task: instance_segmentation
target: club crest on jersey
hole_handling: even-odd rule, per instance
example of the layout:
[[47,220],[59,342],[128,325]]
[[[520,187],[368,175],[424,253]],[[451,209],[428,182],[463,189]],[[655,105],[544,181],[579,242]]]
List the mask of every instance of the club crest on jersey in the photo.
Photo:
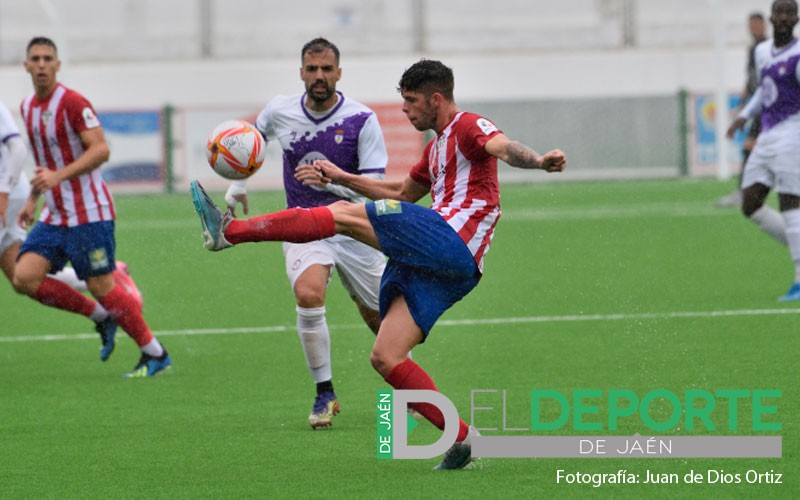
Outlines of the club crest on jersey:
[[109,263],[108,258],[106,252],[104,248],[100,248],[90,251],[89,258],[90,266],[92,270],[97,270],[102,269],[108,267]]
[[98,119],[91,108],[87,107],[82,109],[82,116],[85,124],[87,128],[94,128],[100,126],[100,123]]
[[342,143],[342,142],[344,138],[344,130],[338,128],[335,132],[334,140],[337,145]]
[[483,133],[487,135],[498,130],[496,126],[490,121],[484,118],[479,118],[476,123]]
[[393,200],[385,199],[383,200],[378,200],[374,202],[376,210],[376,214],[378,215],[395,214],[402,213],[402,205],[399,201]]
[[41,121],[46,125],[49,123],[53,116],[52,112],[48,109],[43,112],[41,116]]

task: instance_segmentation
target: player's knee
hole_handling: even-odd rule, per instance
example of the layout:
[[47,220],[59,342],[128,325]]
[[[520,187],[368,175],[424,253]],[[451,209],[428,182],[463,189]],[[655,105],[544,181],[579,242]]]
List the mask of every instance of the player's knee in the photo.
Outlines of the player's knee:
[[342,232],[346,232],[350,231],[364,223],[367,219],[366,210],[363,204],[357,204],[344,200],[340,200],[328,206],[332,213],[338,230]]
[[301,286],[295,286],[295,294],[297,305],[303,308],[316,308],[324,306],[325,298],[325,292],[323,288],[322,292],[315,287]]
[[15,274],[12,279],[11,283],[16,293],[23,295],[33,296],[40,285],[41,281],[37,281],[22,275]]
[[386,368],[386,361],[384,357],[377,349],[373,349],[370,356],[370,361],[374,369],[385,378],[389,371]]
[[373,347],[370,357],[370,361],[373,367],[384,379],[401,360],[390,353]]

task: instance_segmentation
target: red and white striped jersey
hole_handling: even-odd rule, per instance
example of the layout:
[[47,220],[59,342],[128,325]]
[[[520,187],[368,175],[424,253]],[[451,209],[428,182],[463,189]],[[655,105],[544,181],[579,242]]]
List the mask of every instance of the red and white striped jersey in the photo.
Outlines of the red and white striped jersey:
[[459,235],[472,253],[481,272],[483,271],[483,258],[488,251],[496,225],[501,215],[499,200],[499,187],[496,158],[484,150],[485,143],[500,131],[492,122],[476,114],[460,111],[437,137],[426,146],[422,159],[412,168],[409,174],[414,181],[429,187],[432,200],[431,208],[440,214]]
[[[41,102],[33,93],[21,103],[21,112],[28,135],[36,165],[53,170],[64,168],[80,156],[85,149],[79,134],[85,130],[101,126],[90,102],[79,93],[58,84],[52,94]],[[112,198],[98,168],[86,174],[63,182],[44,193],[45,201],[39,220],[47,224],[70,227],[94,222],[115,220],[115,210]]]

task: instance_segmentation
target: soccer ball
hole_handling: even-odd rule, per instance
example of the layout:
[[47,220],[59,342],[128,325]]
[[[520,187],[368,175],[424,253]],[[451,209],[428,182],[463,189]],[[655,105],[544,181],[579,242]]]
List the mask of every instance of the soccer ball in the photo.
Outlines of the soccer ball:
[[209,164],[218,175],[231,180],[243,179],[252,175],[260,168],[266,157],[266,144],[260,132],[251,124],[243,120],[226,120],[213,129],[208,139],[206,153]]

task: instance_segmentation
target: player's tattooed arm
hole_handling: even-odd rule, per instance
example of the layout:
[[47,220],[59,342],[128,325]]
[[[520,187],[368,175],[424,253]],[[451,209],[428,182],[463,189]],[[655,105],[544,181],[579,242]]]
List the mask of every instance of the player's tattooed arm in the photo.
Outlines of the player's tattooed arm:
[[541,168],[542,158],[538,153],[531,148],[517,141],[511,140],[506,147],[506,151],[507,159],[505,160],[509,165],[526,169],[536,169]]
[[486,151],[511,166],[526,169],[541,169],[550,172],[562,172],[566,165],[566,158],[563,152],[557,149],[550,151],[544,155],[540,155],[531,148],[517,141],[508,139],[504,134],[498,134],[488,141],[485,146]]

